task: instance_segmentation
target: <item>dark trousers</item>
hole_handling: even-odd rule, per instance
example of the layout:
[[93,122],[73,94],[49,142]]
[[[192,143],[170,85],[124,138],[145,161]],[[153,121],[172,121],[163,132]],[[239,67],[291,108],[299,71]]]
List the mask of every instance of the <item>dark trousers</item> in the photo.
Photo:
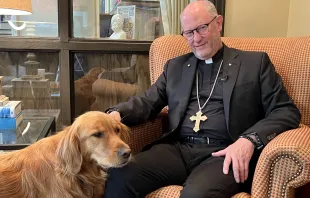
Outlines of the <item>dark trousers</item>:
[[[212,157],[211,153],[225,148],[225,146],[221,146],[201,144],[182,144],[178,142],[170,144],[159,144],[146,151],[140,153],[135,156],[133,161],[123,168],[113,169],[109,169],[104,198],[140,198],[144,197],[149,193],[161,187],[172,185],[180,185],[184,187],[181,193],[181,198],[209,198],[207,197],[225,198],[230,197],[241,191],[244,184],[236,184],[231,167],[228,175],[223,174],[223,167],[224,157]],[[250,165],[250,174],[252,175],[254,171],[254,167]],[[252,179],[250,175],[248,182]]]

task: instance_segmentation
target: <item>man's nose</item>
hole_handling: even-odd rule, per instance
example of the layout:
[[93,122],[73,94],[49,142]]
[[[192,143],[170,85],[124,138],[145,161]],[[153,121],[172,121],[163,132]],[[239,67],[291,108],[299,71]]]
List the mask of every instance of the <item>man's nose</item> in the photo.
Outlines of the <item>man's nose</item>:
[[195,42],[201,40],[202,37],[201,36],[197,31],[198,30],[194,30],[193,33],[193,39]]

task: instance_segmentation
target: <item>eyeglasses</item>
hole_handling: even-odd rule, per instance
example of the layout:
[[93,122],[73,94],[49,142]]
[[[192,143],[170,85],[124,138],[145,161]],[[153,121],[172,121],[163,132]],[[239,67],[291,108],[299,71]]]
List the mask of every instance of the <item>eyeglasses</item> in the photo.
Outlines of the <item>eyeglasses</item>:
[[195,31],[201,35],[204,35],[208,33],[208,28],[210,24],[218,17],[216,15],[209,23],[198,26],[196,29],[186,31],[182,31],[181,35],[185,37],[188,40],[192,40],[194,37],[194,31]]

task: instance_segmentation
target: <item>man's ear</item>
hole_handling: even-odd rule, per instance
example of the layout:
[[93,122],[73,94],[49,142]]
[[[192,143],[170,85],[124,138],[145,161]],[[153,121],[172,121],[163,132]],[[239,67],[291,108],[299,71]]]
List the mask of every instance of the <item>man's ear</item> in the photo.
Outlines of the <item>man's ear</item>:
[[70,126],[67,130],[63,132],[66,133],[59,143],[56,151],[56,155],[59,161],[59,167],[62,173],[67,174],[67,173],[75,175],[76,174],[80,171],[82,164],[82,155],[80,149],[80,142],[78,134],[79,127],[75,125]]
[[219,32],[222,32],[223,26],[223,16],[219,15],[218,15],[216,19],[216,24]]

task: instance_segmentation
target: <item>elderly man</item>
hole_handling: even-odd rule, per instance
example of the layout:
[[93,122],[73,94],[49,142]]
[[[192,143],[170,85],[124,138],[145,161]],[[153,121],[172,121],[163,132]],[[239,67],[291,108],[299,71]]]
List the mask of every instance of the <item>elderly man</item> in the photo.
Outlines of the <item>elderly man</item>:
[[221,42],[221,36],[223,17],[218,14],[213,4],[208,1],[194,1],[185,8],[181,15],[182,34],[187,41],[193,52],[170,60],[166,64],[163,72],[154,85],[142,95],[138,97],[131,97],[128,102],[122,103],[108,109],[107,113],[126,124],[131,125],[141,123],[153,118],[168,104],[169,110],[169,131],[158,141],[146,150],[136,155],[135,161],[121,169],[112,169],[108,178],[105,194],[105,198],[127,198],[142,197],[159,188],[169,185],[183,185],[180,198],[230,197],[241,191],[241,187],[250,184],[258,157],[263,147],[273,138],[284,131],[298,127],[300,120],[300,113],[285,90],[281,78],[275,71],[274,67],[266,53],[241,51],[236,49],[229,48]]

